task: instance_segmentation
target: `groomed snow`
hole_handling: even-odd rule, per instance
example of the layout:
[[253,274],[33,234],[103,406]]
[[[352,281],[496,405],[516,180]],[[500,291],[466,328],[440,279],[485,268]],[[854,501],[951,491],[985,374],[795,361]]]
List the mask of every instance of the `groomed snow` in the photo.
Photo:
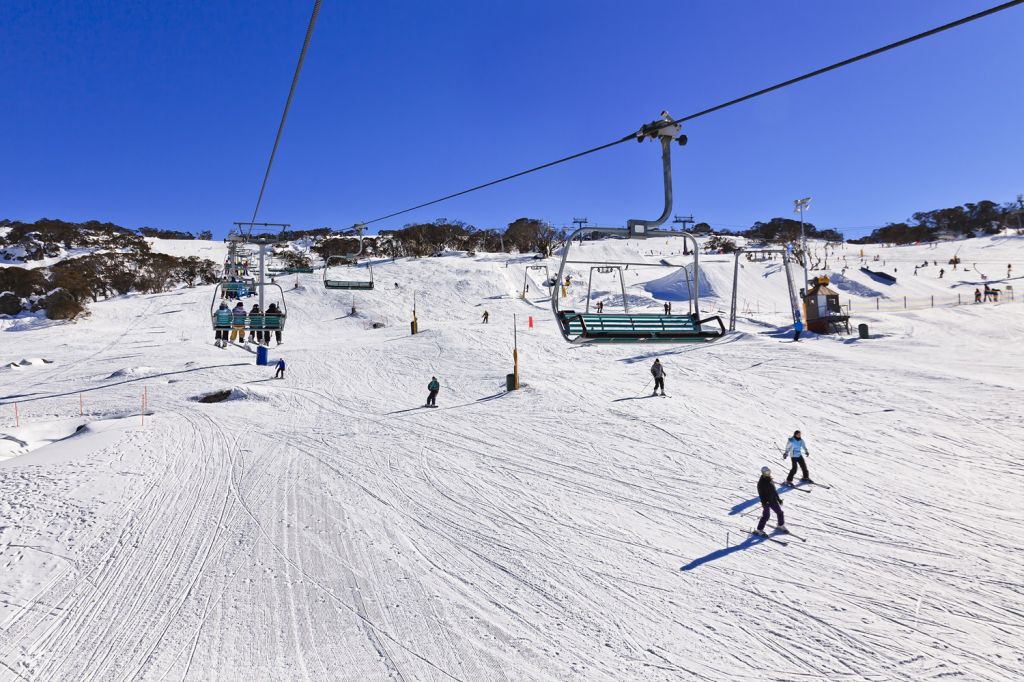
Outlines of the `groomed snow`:
[[[376,291],[351,293],[324,290],[317,274],[282,277],[289,313],[284,345],[269,352],[289,363],[284,381],[242,348],[216,349],[209,323],[212,286],[101,302],[78,324],[2,323],[2,364],[43,356],[53,363],[0,370],[0,437],[26,443],[0,464],[0,680],[839,680],[1015,680],[1024,662],[1024,613],[1021,470],[1024,303],[947,306],[938,297],[973,292],[981,268],[994,282],[1010,262],[1024,275],[1024,238],[998,237],[939,245],[865,250],[899,269],[886,301],[937,299],[937,307],[874,312],[877,287],[859,271],[858,247],[848,246],[843,298],[873,337],[814,337],[788,342],[786,286],[778,261],[741,263],[738,333],[712,345],[570,346],[557,333],[538,270],[526,300],[519,299],[527,259],[489,254],[374,263]],[[809,442],[811,476],[833,487],[784,492],[787,525],[798,535],[787,546],[745,539],[759,512],[755,487],[761,465],[784,477],[781,446],[797,427]],[[586,243],[580,253],[654,263],[680,260],[677,244]],[[727,311],[734,259],[727,255],[701,257],[711,296],[702,301],[703,314]],[[630,267],[627,295],[659,306],[645,285],[670,271]],[[512,371],[512,314],[518,315],[522,391],[505,394],[505,374]],[[970,271],[911,273],[917,260],[948,260],[956,251]],[[646,398],[653,358],[665,363],[670,398]],[[420,410],[431,375],[440,379],[439,410]],[[586,272],[579,267],[565,307],[583,303]],[[203,405],[195,396],[228,389],[229,401]],[[195,254],[212,257],[219,245],[195,241]],[[414,296],[421,334],[409,336]],[[188,242],[174,242],[177,255],[189,255]]]

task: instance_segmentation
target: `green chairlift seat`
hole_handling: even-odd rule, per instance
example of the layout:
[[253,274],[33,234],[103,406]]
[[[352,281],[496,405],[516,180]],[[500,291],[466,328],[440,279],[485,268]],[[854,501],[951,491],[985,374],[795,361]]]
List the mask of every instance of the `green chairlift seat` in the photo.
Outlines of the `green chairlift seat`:
[[[718,315],[701,320],[695,315],[627,314],[604,314],[580,313],[568,310],[559,312],[557,318],[564,336],[571,341],[612,343],[649,342],[702,342],[713,341],[725,334],[724,324]],[[716,321],[718,329],[705,330],[702,325]]]

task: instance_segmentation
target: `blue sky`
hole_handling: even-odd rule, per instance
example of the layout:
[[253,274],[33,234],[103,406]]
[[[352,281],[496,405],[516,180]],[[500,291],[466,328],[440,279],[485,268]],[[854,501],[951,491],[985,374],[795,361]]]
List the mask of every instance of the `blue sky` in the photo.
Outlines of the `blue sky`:
[[[623,136],[665,109],[677,117],[996,4],[996,0],[683,1],[654,7],[622,2],[548,0],[415,2],[325,0],[259,218],[301,227],[344,227]],[[231,222],[251,215],[313,2],[115,2],[7,0],[0,43],[0,78],[5,96],[0,111],[0,217],[30,221],[43,217],[108,220],[127,226],[225,232]],[[674,154],[676,211],[721,226],[748,226],[755,220],[791,215],[792,199],[813,196],[808,220],[853,236],[915,212],[985,198],[1004,202],[1024,191],[1020,38],[1024,33],[1023,6],[693,122],[685,127],[691,143]],[[629,217],[652,218],[661,211],[660,170],[656,146],[631,144],[373,226],[379,229],[443,217],[495,228],[526,215],[566,226],[577,215],[603,225],[623,225]]]

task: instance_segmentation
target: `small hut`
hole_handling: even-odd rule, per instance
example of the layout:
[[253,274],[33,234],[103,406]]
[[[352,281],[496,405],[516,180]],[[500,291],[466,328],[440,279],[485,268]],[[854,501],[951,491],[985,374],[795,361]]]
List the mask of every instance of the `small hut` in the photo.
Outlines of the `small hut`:
[[821,276],[812,280],[812,286],[806,294],[804,300],[807,318],[807,326],[809,330],[819,334],[837,333],[843,328],[849,335],[849,315],[842,310],[839,301],[839,294],[828,286],[830,282],[828,276]]

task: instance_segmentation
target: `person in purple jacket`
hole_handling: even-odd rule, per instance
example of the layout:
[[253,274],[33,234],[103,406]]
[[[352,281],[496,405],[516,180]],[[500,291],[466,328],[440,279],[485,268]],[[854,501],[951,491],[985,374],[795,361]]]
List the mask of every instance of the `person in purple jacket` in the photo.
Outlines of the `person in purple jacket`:
[[752,533],[763,537],[768,536],[764,529],[769,519],[771,512],[775,513],[777,520],[776,532],[789,533],[784,524],[784,515],[781,507],[782,502],[771,476],[770,468],[766,466],[761,468],[761,476],[757,485],[758,494],[763,508],[763,512],[756,530]]

